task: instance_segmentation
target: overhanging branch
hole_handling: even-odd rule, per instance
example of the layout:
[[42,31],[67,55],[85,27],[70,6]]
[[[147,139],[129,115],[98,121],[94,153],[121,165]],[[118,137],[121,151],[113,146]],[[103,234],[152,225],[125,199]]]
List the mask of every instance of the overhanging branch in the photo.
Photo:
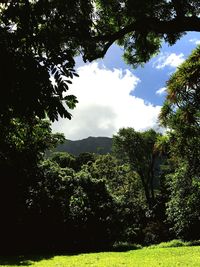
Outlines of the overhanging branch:
[[184,32],[187,31],[195,31],[200,32],[200,18],[196,17],[187,17],[179,18],[181,17],[177,17],[169,21],[161,21],[157,19],[151,18],[147,18],[141,21],[135,22],[131,24],[126,26],[120,30],[114,33],[98,36],[92,38],[96,41],[111,41],[115,40],[115,41],[123,37],[127,34],[136,31],[141,32],[145,30],[145,31],[154,32],[159,34],[178,33]]
[[[132,24],[125,26],[117,32],[99,35],[96,36],[92,38],[91,39],[92,42],[101,43],[105,43],[103,48],[101,52],[98,53],[98,57],[103,57],[106,53],[110,46],[116,41],[123,38],[125,35],[134,32],[153,32],[157,34],[177,34],[182,32],[191,31],[195,31],[200,32],[200,18],[198,17],[177,17],[169,21],[163,21],[153,18],[147,18],[140,21],[133,22]],[[89,60],[93,60],[95,58],[89,58]]]

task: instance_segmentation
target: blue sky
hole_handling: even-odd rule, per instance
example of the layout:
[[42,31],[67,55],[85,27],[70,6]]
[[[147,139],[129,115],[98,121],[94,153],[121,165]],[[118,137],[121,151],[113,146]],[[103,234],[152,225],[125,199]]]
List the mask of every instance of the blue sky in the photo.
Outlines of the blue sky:
[[111,47],[104,58],[88,64],[84,64],[80,58],[77,59],[76,67],[80,77],[75,79],[69,91],[70,94],[75,94],[78,98],[79,102],[76,108],[72,113],[73,117],[71,121],[62,119],[53,124],[53,132],[63,132],[68,139],[75,140],[85,138],[89,136],[111,136],[117,132],[121,127],[132,127],[140,131],[150,128],[159,128],[157,119],[160,109],[165,98],[165,90],[166,82],[179,65],[186,59],[191,52],[200,42],[200,33],[190,32],[184,36],[173,46],[163,43],[160,53],[143,66],[135,69],[124,63],[122,56],[123,52],[121,48],[115,45]]
[[169,78],[170,74],[174,72],[176,68],[170,65],[160,69],[153,67],[154,63],[160,58],[162,53],[172,54],[174,53],[177,55],[183,54],[185,59],[189,56],[192,50],[196,47],[196,43],[200,43],[200,33],[196,33],[190,32],[184,36],[174,45],[170,47],[167,43],[163,43],[162,48],[160,51],[159,55],[155,57],[143,66],[145,67],[139,67],[135,70],[124,62],[122,57],[123,49],[115,45],[111,47],[106,56],[102,61],[105,66],[110,69],[115,68],[129,69],[132,72],[138,77],[139,77],[141,81],[134,92],[134,96],[140,97],[156,105],[162,105],[164,99],[164,95],[160,96],[155,94],[158,89],[166,86],[166,82]]

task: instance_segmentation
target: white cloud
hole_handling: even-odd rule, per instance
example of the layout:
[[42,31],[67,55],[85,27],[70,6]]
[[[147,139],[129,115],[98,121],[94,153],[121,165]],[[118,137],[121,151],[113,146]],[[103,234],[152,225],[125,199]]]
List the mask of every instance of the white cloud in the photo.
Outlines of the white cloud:
[[175,68],[177,67],[184,62],[184,54],[182,53],[178,54],[178,55],[174,53],[168,54],[170,53],[161,53],[160,57],[153,63],[153,67],[155,67],[157,69],[162,69],[168,66],[169,67]]
[[156,91],[157,96],[158,95],[162,95],[166,93],[166,89],[168,88],[164,87],[163,87],[159,89]]
[[200,40],[196,38],[192,38],[194,39],[190,39],[189,41],[196,45],[200,45]]
[[96,63],[92,63],[79,68],[78,71],[80,77],[75,79],[70,89],[70,93],[76,95],[79,101],[76,108],[72,111],[73,117],[71,121],[65,119],[61,119],[53,124],[53,131],[64,132],[66,137],[67,138],[73,140],[81,139],[90,136],[111,136],[123,127],[133,127],[137,130],[146,129],[152,127],[156,127],[157,119],[161,106],[154,106],[146,102],[142,99],[136,97],[130,94],[135,88],[140,81],[139,79],[128,70],[123,71],[118,69],[110,70],[100,66]]

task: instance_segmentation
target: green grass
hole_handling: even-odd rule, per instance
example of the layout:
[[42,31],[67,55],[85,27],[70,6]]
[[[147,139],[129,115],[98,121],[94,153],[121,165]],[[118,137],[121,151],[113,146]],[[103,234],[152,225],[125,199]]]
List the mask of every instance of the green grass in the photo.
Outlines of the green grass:
[[58,256],[50,257],[45,259],[35,258],[24,259],[23,257],[16,259],[10,260],[4,260],[0,258],[0,266],[9,267],[26,266],[33,267],[160,267],[174,267],[178,266],[183,267],[187,267],[200,266],[200,246],[190,246],[172,247],[165,245],[165,248],[159,247],[161,244],[156,247],[152,248],[152,247],[129,251],[127,252],[108,252],[94,253],[82,254],[70,256]]

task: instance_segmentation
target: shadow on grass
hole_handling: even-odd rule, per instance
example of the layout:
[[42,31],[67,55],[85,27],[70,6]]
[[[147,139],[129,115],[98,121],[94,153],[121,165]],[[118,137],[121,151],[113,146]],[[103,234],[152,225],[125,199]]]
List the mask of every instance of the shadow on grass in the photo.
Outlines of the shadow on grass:
[[28,255],[24,256],[24,255],[22,256],[1,256],[0,259],[0,266],[8,265],[11,266],[29,266],[34,262],[40,261],[45,259],[49,259],[53,257],[54,257],[54,255],[48,256]]
[[31,266],[34,262],[38,262],[43,260],[47,260],[52,258],[56,256],[70,256],[77,255],[90,252],[92,251],[83,251],[77,250],[79,251],[63,251],[55,252],[50,254],[46,254],[43,252],[37,252],[37,254],[32,254],[16,255],[10,255],[0,256],[0,266],[23,266]]
[[[124,252],[132,250],[137,250],[142,248],[142,246],[137,244],[130,244],[126,242],[118,242],[113,245],[113,246],[108,248],[102,247],[98,249],[93,248],[93,249],[70,249],[63,251],[59,251],[51,253],[52,254],[45,253],[41,251],[36,254],[30,254],[18,256],[0,256],[0,266],[3,266],[2,267],[6,265],[11,267],[14,266],[30,266],[34,263],[32,262],[37,262],[43,260],[47,260],[52,258],[56,256],[71,256],[83,254],[88,253],[111,252]],[[180,240],[172,240],[168,242],[163,242],[159,244],[155,245],[147,246],[150,248],[168,248],[172,247],[189,246],[200,246],[200,240],[191,241],[187,242]]]
[[120,243],[118,243],[113,246],[109,248],[93,249],[80,249],[75,251],[71,250],[71,251],[61,251],[47,255],[44,254],[46,253],[39,253],[34,255],[26,254],[28,255],[14,256],[0,256],[0,266],[21,266],[30,266],[34,263],[32,262],[37,262],[43,260],[47,260],[52,258],[56,256],[71,256],[88,253],[110,252],[123,252],[133,250],[140,249],[143,247],[142,246],[134,244]]

